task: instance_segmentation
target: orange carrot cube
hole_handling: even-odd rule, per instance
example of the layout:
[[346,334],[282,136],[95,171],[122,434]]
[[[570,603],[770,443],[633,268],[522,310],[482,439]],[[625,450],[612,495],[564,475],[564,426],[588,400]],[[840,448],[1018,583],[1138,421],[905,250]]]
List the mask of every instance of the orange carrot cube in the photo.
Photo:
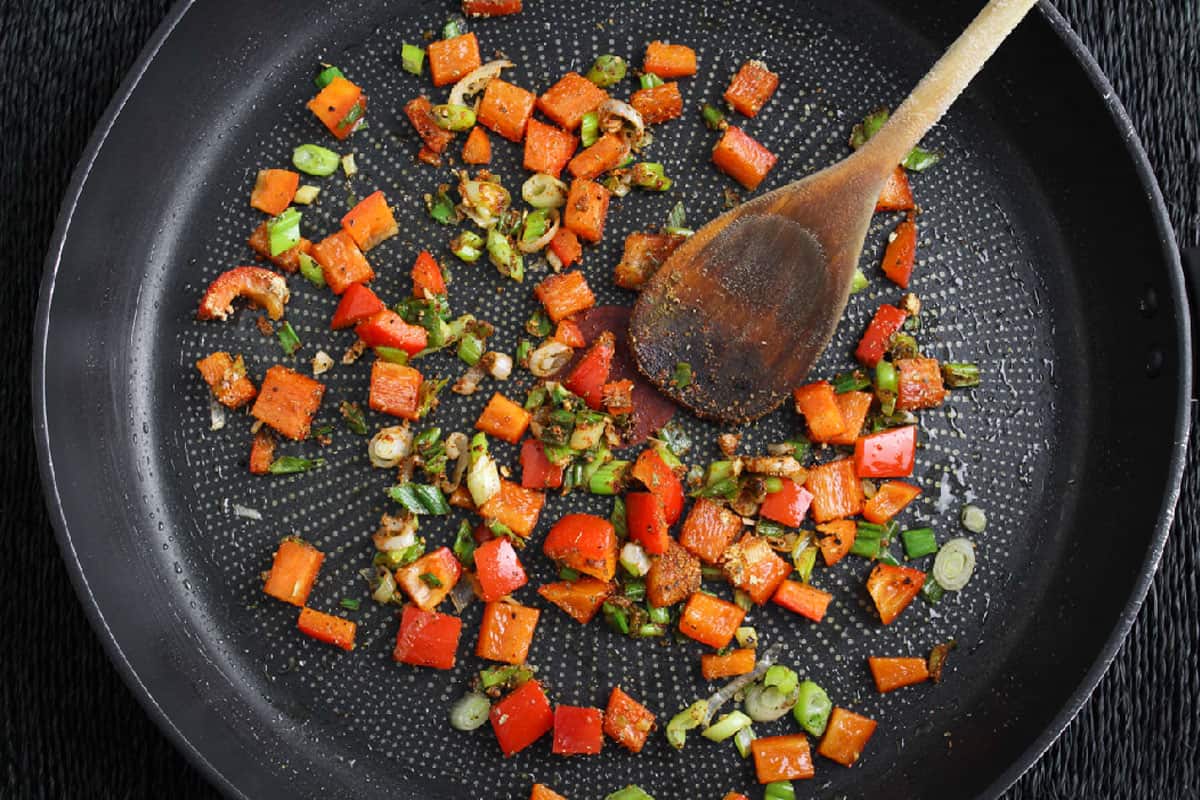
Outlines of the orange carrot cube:
[[752,191],[759,186],[778,159],[761,144],[736,126],[731,125],[726,128],[723,136],[713,150],[712,159],[717,168],[736,180],[748,190]]
[[476,651],[477,657],[517,665],[525,662],[540,614],[539,610],[511,602],[497,601],[485,605]]
[[271,465],[274,460],[276,441],[269,428],[263,426],[256,432],[252,443],[249,461],[249,470],[251,474],[260,475],[269,474]]
[[620,287],[637,291],[657,272],[659,268],[685,240],[683,236],[667,234],[652,234],[636,232],[626,237],[622,259],[615,268],[615,282]]
[[695,51],[690,47],[658,41],[654,41],[647,45],[643,62],[643,72],[654,74],[663,79],[691,76],[697,73],[697,60]]
[[267,369],[259,395],[251,411],[252,416],[273,428],[284,436],[294,440],[302,440],[308,436],[312,419],[320,405],[326,387],[318,381],[279,365]]
[[577,179],[571,182],[564,214],[563,224],[580,238],[591,243],[599,242],[602,237],[611,194],[604,186],[586,179]]
[[902,166],[897,166],[886,182],[876,203],[875,212],[906,211],[915,208],[915,203],[907,175]]
[[478,110],[477,119],[479,123],[511,141],[518,142],[523,138],[536,101],[536,96],[524,89],[497,78],[488,83]]
[[476,429],[514,444],[518,442],[528,428],[532,415],[518,404],[495,392],[474,425]]
[[556,323],[578,312],[595,306],[595,298],[582,271],[549,275],[535,287],[534,294],[544,306],[551,320]]
[[779,586],[772,599],[775,603],[815,622],[820,622],[823,618],[832,599],[832,595],[808,584],[790,580],[785,580]]
[[369,407],[376,411],[412,421],[419,419],[419,401],[420,389],[423,379],[419,371],[411,367],[380,360],[373,362],[369,390]]
[[477,38],[472,32],[458,36],[431,42],[428,47],[427,53],[433,85],[439,87],[455,83],[482,64]]
[[524,144],[523,166],[528,170],[537,173],[546,173],[557,177],[570,160],[578,145],[578,141],[576,137],[555,126],[546,124],[534,119],[530,119],[527,127]]
[[606,133],[593,144],[571,159],[567,167],[573,177],[591,179],[617,167],[628,157],[630,151],[628,143],[624,138],[612,133]]
[[282,540],[274,556],[272,567],[265,575],[264,592],[273,597],[296,606],[304,606],[311,591],[324,558],[323,554],[310,544],[294,537],[290,537]]
[[610,97],[608,93],[578,73],[569,72],[538,98],[537,106],[545,115],[567,131],[573,131],[579,126],[583,116],[595,110]]
[[747,117],[755,117],[775,92],[779,84],[779,76],[768,69],[761,61],[751,60],[744,63],[734,76],[724,94],[724,99],[736,110]]
[[463,0],[462,7],[464,15],[480,17],[490,17],[514,14],[522,11],[522,0]]
[[252,382],[246,375],[246,369],[242,356],[232,357],[228,352],[218,351],[196,362],[196,366],[215,397],[223,405],[232,409],[238,408],[250,401],[257,395],[257,390]]
[[[530,800],[567,800],[566,798],[542,784],[534,784],[531,791]],[[464,0],[464,4],[471,2],[473,0]],[[480,2],[480,0],[474,0],[474,2]]]
[[299,173],[281,169],[265,169],[258,172],[250,200],[251,206],[272,216],[277,216],[287,209],[291,203],[299,186],[300,177]]
[[326,282],[335,295],[341,295],[351,284],[368,282],[375,277],[375,273],[352,237],[343,230],[327,237],[313,246],[311,255],[321,267]]
[[914,410],[939,406],[943,402],[946,395],[939,363],[935,358],[896,359],[895,365],[898,375],[898,392],[896,406],[897,410]]

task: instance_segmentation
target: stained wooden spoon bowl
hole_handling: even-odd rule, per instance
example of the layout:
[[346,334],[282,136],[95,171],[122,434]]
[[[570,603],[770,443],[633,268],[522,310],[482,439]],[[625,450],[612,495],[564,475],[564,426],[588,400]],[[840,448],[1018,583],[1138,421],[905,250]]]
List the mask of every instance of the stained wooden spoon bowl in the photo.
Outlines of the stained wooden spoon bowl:
[[[774,410],[805,378],[832,336],[844,310],[875,204],[887,177],[943,114],[1037,0],[991,0],[920,82],[883,128],[853,155],[817,173],[749,201],[709,222],[677,250],[644,287],[631,316],[630,339],[638,367],[661,391],[703,417],[731,423],[750,421]],[[690,367],[691,381],[676,381],[680,364]]]

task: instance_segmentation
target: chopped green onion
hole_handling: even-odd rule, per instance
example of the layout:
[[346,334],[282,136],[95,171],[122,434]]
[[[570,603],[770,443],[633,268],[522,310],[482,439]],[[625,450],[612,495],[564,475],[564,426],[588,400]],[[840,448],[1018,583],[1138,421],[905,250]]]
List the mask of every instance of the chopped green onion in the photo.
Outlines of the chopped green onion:
[[935,645],[931,650],[927,660],[927,667],[931,677],[936,682],[940,682],[943,669],[949,653],[957,647],[957,642],[952,639],[945,642]]
[[467,28],[465,19],[459,15],[451,15],[445,24],[442,31],[442,39],[451,39],[462,35],[467,32]]
[[523,665],[509,665],[487,668],[479,672],[480,684],[484,691],[499,687],[509,689],[516,688],[534,678],[534,672],[530,667]]
[[668,723],[666,727],[666,735],[670,744],[677,749],[682,749],[685,743],[687,732],[699,726],[704,720],[708,713],[709,703],[705,700],[699,700],[684,710],[675,715]]
[[303,253],[298,254],[299,270],[303,277],[315,286],[320,287],[325,286],[323,271],[319,264],[310,256]]
[[691,366],[688,362],[678,362],[674,368],[670,383],[680,389],[684,389],[691,385],[693,381],[693,374]]
[[785,666],[779,665],[771,665],[762,678],[762,685],[770,687],[776,687],[782,694],[789,695],[797,690],[799,683],[799,678],[795,671]]
[[801,435],[785,441],[784,444],[792,447],[792,454],[797,460],[802,461],[806,458],[811,448],[811,442],[805,437]]
[[568,567],[560,567],[558,574],[559,580],[571,582],[576,581],[582,576],[578,571]]
[[850,294],[855,294],[866,288],[870,284],[865,274],[861,269],[856,268],[854,275],[853,275],[850,287]]
[[876,559],[882,563],[892,566],[899,566],[902,564],[891,551],[881,541],[879,550]]
[[740,648],[753,648],[757,647],[758,641],[758,635],[755,628],[748,626],[740,626],[735,631],[735,638]]
[[471,366],[475,366],[479,361],[483,354],[485,344],[481,339],[473,334],[467,333],[459,342],[457,353],[458,357],[464,362]]
[[502,275],[518,282],[522,282],[524,275],[524,262],[522,257],[509,240],[495,226],[487,230],[486,248],[491,262]]
[[301,342],[290,322],[285,321],[277,331],[277,337],[283,351],[288,356],[293,355],[301,346]]
[[875,381],[875,392],[880,402],[882,413],[888,416],[894,412],[898,391],[898,372],[892,363],[886,360],[880,360],[876,366]]
[[952,591],[958,591],[964,588],[971,578],[976,562],[974,546],[967,538],[955,538],[945,543],[938,552],[932,571],[933,577],[942,588]]
[[606,54],[598,57],[585,77],[601,88],[611,87],[625,78],[627,71],[626,61],[618,55]]
[[522,339],[519,343],[515,352],[514,358],[517,364],[523,366],[527,366],[529,357],[533,349],[532,344],[529,340]]
[[664,85],[664,81],[660,77],[653,73],[643,73],[639,79],[640,87],[643,89],[650,89]]
[[915,146],[900,164],[909,171],[921,172],[937,164],[941,160],[942,156],[941,152],[927,150],[919,146]]
[[401,56],[402,69],[412,74],[419,75],[422,73],[425,56],[425,50],[415,45],[405,43],[402,45]]
[[444,584],[437,576],[432,573],[427,572],[419,574],[419,579],[428,586],[432,588],[442,588]]
[[875,559],[879,557],[882,547],[881,540],[873,538],[861,538],[856,536],[855,540],[852,544],[849,550],[849,554],[870,559]]
[[744,612],[748,612],[753,608],[754,604],[752,598],[745,592],[740,589],[735,589],[733,596],[734,603]]
[[960,514],[960,521],[963,527],[970,532],[977,535],[983,533],[986,528],[987,522],[986,514],[981,507],[972,504],[968,504],[963,507]]
[[804,680],[799,685],[799,694],[793,709],[793,715],[798,724],[808,733],[815,737],[823,736],[832,708],[832,704],[828,695],[822,687],[810,680]]
[[[483,251],[484,239],[471,231],[462,231],[452,239],[449,246],[454,256],[467,263],[475,263],[481,256]],[[432,207],[429,213],[434,214]],[[451,206],[451,215],[454,210]]]
[[292,163],[298,170],[307,174],[322,177],[333,174],[338,168],[340,161],[339,155],[333,151],[315,144],[303,144],[293,150]]
[[293,208],[289,208],[267,222],[267,233],[269,238],[270,254],[276,256],[290,249],[298,244],[300,240],[300,223],[302,215],[299,211]]
[[671,613],[669,608],[663,607],[658,607],[651,605],[648,612],[648,616],[651,622],[660,625],[668,625],[671,621]]
[[668,213],[665,225],[667,229],[685,228],[686,224],[686,211],[683,202],[679,200],[671,209]]
[[521,233],[521,241],[525,243],[532,243],[543,237],[550,225],[550,209],[536,209],[528,214],[525,218]]
[[360,406],[356,403],[344,401],[339,406],[339,410],[343,417],[348,427],[355,433],[359,435],[366,435],[368,430],[363,412]]
[[609,496],[617,494],[624,481],[626,473],[630,466],[630,462],[621,460],[613,460],[600,467],[591,477],[588,482],[589,493]]
[[347,598],[343,598],[340,602],[341,607],[351,611],[356,611],[360,610],[360,601],[357,599]]
[[813,569],[814,569],[819,548],[813,545],[809,545],[804,548],[793,561],[795,567],[801,578],[804,583],[810,582]]
[[320,193],[320,187],[306,184],[300,186],[297,190],[293,198],[293,202],[303,205],[310,205],[316,200]]
[[589,112],[581,117],[581,125],[580,129],[581,143],[585,148],[589,147],[599,139],[599,117],[597,112]]
[[341,70],[337,66],[327,65],[316,75],[315,82],[317,89],[323,89],[327,86],[337,77],[345,77]]
[[631,176],[633,183],[637,186],[644,189],[663,192],[671,188],[673,181],[665,175],[664,167],[661,163],[653,162],[639,162],[632,167]]
[[623,498],[618,496],[614,498],[613,510],[610,515],[610,521],[617,536],[622,539],[626,538],[628,534],[626,511],[626,507]]
[[927,576],[926,580],[923,585],[920,592],[922,599],[931,604],[936,604],[943,597],[945,590],[937,581],[933,576]]
[[721,567],[713,565],[702,565],[702,580],[720,580],[724,578],[725,574]]
[[725,129],[728,124],[726,121],[725,114],[716,106],[710,103],[706,102],[701,107],[701,115],[705,125],[711,130],[715,131]]
[[309,459],[291,456],[281,456],[273,461],[269,468],[270,474],[278,475],[300,473],[324,466],[324,459]]
[[378,346],[373,349],[377,357],[386,362],[403,365],[407,365],[410,357],[407,351],[397,348],[382,346]]
[[867,389],[871,387],[871,382],[867,375],[861,370],[856,369],[850,372],[838,374],[833,380],[832,383],[835,393],[841,394],[853,391],[859,391]]
[[336,127],[341,128],[350,126],[359,121],[365,112],[365,108],[360,101],[352,107],[342,119],[338,122]]
[[463,519],[460,523],[452,548],[452,552],[465,567],[472,568],[474,564],[474,552],[476,548],[471,525]]
[[681,457],[687,454],[692,446],[692,440],[684,427],[677,420],[671,420],[658,431],[656,435],[676,457]]
[[887,350],[893,362],[902,359],[908,359],[920,357],[919,349],[915,338],[908,333],[898,332],[891,337],[887,346]]
[[619,559],[620,564],[629,574],[640,578],[647,574],[651,566],[650,558],[640,544],[632,542],[626,542],[621,549]]
[[739,731],[751,726],[752,720],[743,712],[735,710],[720,717],[702,732],[702,736],[712,741],[719,742],[724,741],[735,735]]
[[399,569],[412,563],[424,554],[425,540],[421,539],[417,542],[402,550],[377,553],[373,561],[374,566],[382,566],[392,571]]
[[476,117],[474,110],[467,106],[452,104],[440,104],[432,107],[431,114],[436,125],[441,129],[457,132],[466,131],[475,125]]
[[884,525],[863,521],[856,521],[856,538],[861,539],[871,539],[878,540],[884,538],[887,533],[887,529]]
[[889,109],[884,106],[871,112],[859,123],[854,126],[850,138],[850,146],[856,150],[860,148],[880,130],[887,121],[890,115]]
[[739,753],[743,759],[748,758],[751,753],[751,744],[754,739],[757,738],[751,727],[747,726],[738,731],[734,737],[734,743]]
[[665,627],[651,623],[645,623],[639,627],[636,631],[630,634],[636,638],[657,638],[665,635],[666,632]]
[[782,490],[783,486],[781,477],[775,476],[765,476],[763,479],[763,483],[766,493],[771,494],[776,493]]
[[428,213],[433,220],[444,225],[449,225],[457,222],[457,216],[453,202],[445,188],[439,188],[436,194],[426,195],[425,199]]
[[487,723],[491,707],[490,701],[483,694],[476,692],[469,692],[453,704],[450,710],[449,717],[450,724],[454,729],[465,732],[475,730]]
[[343,172],[348,178],[354,177],[358,172],[355,155],[354,153],[349,153],[342,156],[341,161]]
[[438,396],[449,382],[449,378],[437,379],[430,379],[426,378],[421,384],[418,394],[418,404],[417,415],[419,419],[429,414],[438,405]]
[[601,608],[606,622],[611,628],[622,634],[626,635],[630,633],[629,619],[627,613],[621,607],[606,601]]
[[629,785],[621,789],[606,796],[605,800],[654,800],[653,797],[636,785]]
[[450,509],[440,489],[436,486],[408,482],[392,486],[387,491],[388,496],[402,506],[411,513],[421,515],[427,514],[438,515],[450,514]]
[[539,338],[549,336],[553,331],[553,324],[543,308],[538,308],[525,323],[525,330],[531,335]]
[[947,387],[954,388],[968,388],[980,385],[980,371],[977,365],[965,362],[948,362],[941,365],[942,377]]
[[625,597],[634,602],[640,602],[644,600],[646,595],[646,587],[643,581],[637,580],[628,582],[624,585],[623,592]]
[[910,559],[920,558],[937,552],[938,548],[932,528],[921,528],[919,529],[905,530],[901,534],[906,556]]
[[794,800],[795,796],[795,792],[792,783],[788,781],[779,781],[766,784],[764,794],[764,800]]

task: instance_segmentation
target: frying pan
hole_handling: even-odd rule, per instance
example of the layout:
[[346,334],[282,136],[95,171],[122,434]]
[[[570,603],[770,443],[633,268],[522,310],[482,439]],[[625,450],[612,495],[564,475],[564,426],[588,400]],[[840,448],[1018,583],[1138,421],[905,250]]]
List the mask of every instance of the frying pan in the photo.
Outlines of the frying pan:
[[[573,798],[598,797],[633,781],[662,798],[706,798],[754,786],[752,770],[728,747],[697,741],[675,754],[659,735],[635,758],[610,745],[598,758],[557,759],[545,741],[506,761],[486,731],[460,735],[446,724],[446,710],[481,664],[469,654],[481,608],[467,608],[459,665],[448,674],[396,666],[389,657],[396,624],[389,610],[371,605],[359,580],[390,477],[367,468],[364,441],[339,427],[330,446],[295,446],[328,462],[319,472],[265,479],[246,474],[249,419],[234,414],[224,431],[209,431],[207,394],[192,364],[215,348],[244,353],[255,377],[282,357],[245,311],[224,326],[194,321],[197,298],[214,275],[250,258],[243,241],[256,222],[244,200],[259,166],[286,166],[292,146],[327,139],[303,108],[317,61],[333,61],[369,91],[369,127],[351,139],[362,173],[349,189],[333,178],[305,217],[306,231],[333,231],[350,193],[382,188],[400,214],[402,234],[373,252],[381,296],[402,297],[412,256],[423,246],[452,261],[419,198],[448,175],[414,163],[415,139],[397,109],[425,84],[398,69],[399,44],[445,21],[447,2],[264,3],[200,0],[180,4],[160,29],[99,127],[65,200],[41,292],[33,382],[42,476],[63,552],[81,598],[112,658],[151,715],[218,787],[234,797],[525,797],[536,779]],[[880,627],[862,587],[867,563],[818,572],[814,582],[836,596],[827,620],[816,627],[773,608],[750,613],[763,640],[786,645],[785,661],[827,687],[836,702],[881,721],[865,757],[850,771],[819,760],[817,780],[797,786],[803,796],[995,797],[1041,754],[1086,699],[1131,623],[1157,563],[1178,493],[1191,384],[1190,332],[1181,270],[1160,195],[1129,122],[1096,66],[1056,12],[1046,4],[1020,28],[930,138],[948,157],[915,181],[924,241],[914,287],[925,303],[919,340],[931,355],[979,362],[985,383],[924,415],[916,479],[925,492],[912,516],[949,539],[964,501],[985,507],[990,525],[976,540],[980,563],[970,587],[933,608],[917,603],[894,626]],[[658,37],[696,46],[703,69],[683,86],[690,116],[663,129],[652,151],[679,183],[666,197],[633,196],[614,206],[604,243],[586,254],[585,268],[603,303],[632,301],[607,280],[628,231],[657,227],[678,198],[695,224],[720,212],[725,183],[706,162],[711,139],[689,110],[718,94],[740,61],[759,56],[784,77],[778,96],[747,129],[782,157],[765,190],[841,157],[848,128],[870,108],[899,99],[973,14],[976,3],[864,0],[720,3],[528,0],[522,16],[472,22],[486,53],[501,49],[518,64],[511,79],[536,90],[607,51],[638,59],[645,42]],[[638,642],[571,621],[524,588],[518,598],[544,609],[530,658],[558,703],[600,706],[617,683],[664,718],[704,694],[691,642]],[[348,656],[297,634],[294,610],[264,598],[259,579],[280,536],[299,532],[329,554],[310,603],[334,611],[341,597],[361,598],[359,649]],[[533,303],[527,287],[504,284],[487,266],[453,266],[452,305],[498,323],[498,344],[510,350]],[[878,697],[864,669],[865,655],[918,655],[949,637],[960,643],[943,684]],[[875,266],[892,220],[879,217],[863,259],[872,285],[854,298],[817,374],[838,371],[875,306],[896,299]],[[350,344],[326,330],[335,299],[293,281],[288,316],[305,344],[299,358]],[[336,400],[365,398],[365,368],[334,370],[319,420],[336,424]],[[796,415],[781,411],[746,429],[747,453],[799,430]],[[483,399],[447,396],[435,419],[445,430],[469,428]],[[602,498],[549,498],[540,530],[567,510],[609,511]],[[696,464],[712,459],[714,430],[689,420]],[[500,144],[497,171],[514,187],[521,173],[514,150]],[[534,545],[525,559],[534,587],[553,573]],[[424,525],[431,543],[447,542],[458,516]],[[452,362],[433,358],[426,371],[453,375]],[[261,521],[235,515],[234,505],[258,510]],[[786,720],[757,732],[784,732]]]

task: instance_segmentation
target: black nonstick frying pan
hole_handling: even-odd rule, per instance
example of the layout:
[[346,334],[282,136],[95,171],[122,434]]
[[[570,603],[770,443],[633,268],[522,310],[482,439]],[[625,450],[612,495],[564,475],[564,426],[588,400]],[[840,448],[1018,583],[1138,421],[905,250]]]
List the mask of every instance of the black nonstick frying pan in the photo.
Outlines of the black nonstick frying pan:
[[[426,84],[399,70],[400,43],[442,26],[449,2],[271,3],[183,2],[162,27],[102,123],[65,199],[43,286],[33,375],[37,434],[48,501],[78,591],[113,659],[152,715],[216,784],[233,797],[526,797],[535,779],[574,799],[599,798],[631,781],[663,798],[719,798],[732,789],[755,795],[753,771],[729,746],[694,741],[678,754],[658,735],[639,757],[609,746],[600,757],[558,759],[545,741],[505,761],[487,730],[461,735],[446,724],[446,711],[481,662],[469,655],[481,608],[468,608],[458,667],[447,674],[395,666],[389,657],[396,626],[390,611],[372,605],[359,578],[390,477],[367,467],[364,441],[339,427],[330,446],[296,448],[328,460],[318,473],[262,479],[246,474],[249,419],[233,414],[224,431],[210,432],[207,393],[192,364],[216,348],[243,352],[256,379],[282,356],[245,311],[223,326],[193,320],[200,292],[217,273],[252,258],[243,241],[257,220],[245,201],[259,166],[286,166],[296,143],[330,141],[304,108],[317,61],[334,61],[370,93],[369,127],[349,140],[361,169],[354,191],[384,190],[397,210],[403,233],[373,252],[381,296],[400,298],[414,253],[425,246],[450,262],[445,232],[428,221],[419,198],[448,175],[413,161],[418,144],[398,109]],[[1131,126],[1098,69],[1055,11],[1046,5],[1022,25],[930,138],[948,157],[914,180],[924,238],[914,288],[925,303],[920,341],[932,355],[979,362],[985,383],[922,417],[921,503],[907,519],[929,521],[943,540],[957,534],[957,510],[968,500],[988,510],[989,528],[976,538],[980,565],[970,586],[933,608],[917,603],[891,627],[881,627],[861,586],[868,564],[817,572],[815,583],[836,596],[828,618],[817,627],[775,608],[750,614],[764,641],[786,644],[785,662],[824,685],[836,701],[881,722],[866,756],[851,770],[818,759],[817,779],[796,786],[801,797],[996,797],[1047,747],[1091,691],[1131,622],[1155,568],[1175,504],[1187,430],[1191,344],[1182,276],[1162,202]],[[784,78],[779,94],[747,129],[782,157],[765,190],[842,157],[850,125],[879,103],[896,103],[976,10],[978,2],[563,2],[528,0],[522,16],[471,22],[487,53],[500,49],[518,64],[510,80],[536,90],[607,51],[639,61],[645,42],[659,37],[694,45],[702,71],[683,85],[688,115],[663,129],[651,151],[679,181],[665,197],[632,196],[614,207],[604,244],[586,254],[585,269],[604,302],[632,302],[608,280],[628,231],[657,226],[679,198],[695,224],[720,212],[725,181],[707,163],[711,138],[691,113],[700,100],[714,100],[743,59],[760,56]],[[556,702],[600,706],[618,683],[665,718],[709,691],[696,670],[698,645],[621,639],[598,622],[582,629],[528,589],[519,598],[544,609],[531,656]],[[342,597],[361,598],[358,650],[346,655],[299,635],[293,609],[264,598],[259,579],[280,536],[296,532],[329,554],[311,603],[331,611]],[[496,322],[509,351],[534,303],[526,286],[503,284],[490,266],[456,267],[452,304]],[[960,642],[944,682],[878,697],[865,670],[865,655],[918,655],[951,636]],[[894,221],[880,216],[863,260],[872,284],[855,298],[817,373],[839,371],[873,308],[898,294],[878,275],[879,248]],[[319,346],[338,354],[351,341],[326,330],[335,299],[294,279],[288,314],[310,357]],[[336,400],[365,398],[365,368],[334,370],[319,420],[337,424]],[[784,410],[749,427],[743,442],[751,453],[800,429],[796,415]],[[348,190],[335,179],[305,217],[306,230],[333,231]],[[448,396],[434,421],[445,429],[468,429],[484,399]],[[593,497],[549,498],[538,534],[569,508],[607,514],[609,503]],[[515,150],[497,143],[498,171],[513,188],[522,176]],[[712,429],[689,421],[700,464],[713,458]],[[533,547],[525,560],[535,586],[553,573]],[[448,542],[459,516],[423,528],[432,543]],[[431,373],[457,374],[450,359],[428,362]],[[235,514],[234,505],[258,511],[261,521]]]

